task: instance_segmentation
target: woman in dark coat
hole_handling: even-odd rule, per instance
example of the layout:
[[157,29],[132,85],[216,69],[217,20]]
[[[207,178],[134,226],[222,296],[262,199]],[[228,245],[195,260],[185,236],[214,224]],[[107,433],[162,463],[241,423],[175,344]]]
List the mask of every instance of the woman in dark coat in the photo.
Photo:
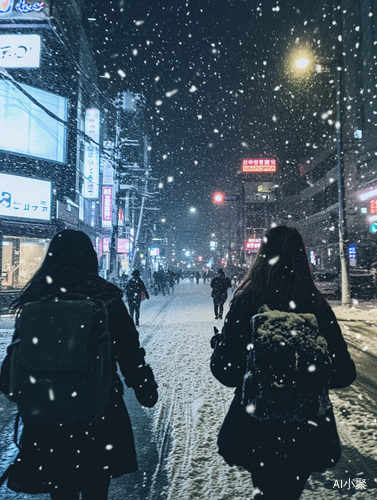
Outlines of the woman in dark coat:
[[304,244],[296,229],[281,226],[271,229],[265,236],[254,264],[235,293],[221,333],[217,333],[212,339],[211,344],[214,350],[211,360],[211,369],[214,376],[224,385],[236,388],[235,395],[218,436],[219,452],[229,465],[242,466],[251,473],[256,498],[268,500],[279,500],[283,498],[294,500],[299,498],[312,471],[322,472],[327,468],[334,467],[340,458],[340,444],[332,408],[330,403],[324,415],[306,421],[292,422],[277,420],[259,420],[248,414],[246,408],[241,404],[243,384],[250,341],[250,321],[263,304],[280,304],[287,307],[293,306],[295,312],[313,313],[317,320],[320,334],[325,338],[331,363],[332,373],[328,389],[341,388],[350,385],[356,378],[355,366],[349,355],[346,344],[332,309],[316,287],[312,278]]
[[[83,500],[107,500],[110,479],[136,471],[138,467],[131,423],[123,399],[123,385],[117,373],[117,363],[128,386],[134,388],[136,397],[143,406],[152,407],[158,401],[157,388],[152,371],[144,359],[145,351],[139,345],[138,333],[123,301],[121,290],[98,276],[97,256],[87,235],[81,231],[65,230],[55,235],[51,242],[44,263],[12,306],[19,314],[24,304],[66,293],[80,294],[102,300],[106,304],[108,312],[108,326],[112,342],[112,382],[109,400],[99,423],[87,425],[71,425],[53,426],[24,424],[21,440],[21,449],[11,468],[7,484],[10,490],[32,494],[50,493],[53,500],[78,500],[81,491]],[[2,366],[0,384],[1,391],[8,394],[9,372],[9,349]],[[13,339],[18,338],[17,321]]]

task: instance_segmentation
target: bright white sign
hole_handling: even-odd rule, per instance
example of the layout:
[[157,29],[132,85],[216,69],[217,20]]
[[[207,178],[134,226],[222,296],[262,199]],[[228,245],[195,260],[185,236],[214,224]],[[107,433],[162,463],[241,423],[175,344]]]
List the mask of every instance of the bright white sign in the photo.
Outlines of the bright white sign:
[[0,173],[0,216],[45,220],[51,221],[51,182],[18,176]]
[[[85,143],[84,158],[84,177],[83,194],[84,198],[97,199],[99,196],[99,147],[91,143],[87,142]],[[98,109],[87,109],[85,117],[85,134],[87,135],[97,143],[99,143],[100,117],[100,113]]]
[[39,35],[10,35],[0,35],[0,66],[8,68],[38,68],[40,65],[41,40]]
[[107,228],[112,228],[112,204],[113,188],[110,186],[104,186],[102,189],[102,227]]
[[[0,149],[21,154],[63,163],[65,159],[66,126],[50,116],[33,102],[10,82],[5,80],[0,80]],[[21,84],[22,88],[41,104],[64,121],[66,121],[67,113],[67,99],[43,90]]]

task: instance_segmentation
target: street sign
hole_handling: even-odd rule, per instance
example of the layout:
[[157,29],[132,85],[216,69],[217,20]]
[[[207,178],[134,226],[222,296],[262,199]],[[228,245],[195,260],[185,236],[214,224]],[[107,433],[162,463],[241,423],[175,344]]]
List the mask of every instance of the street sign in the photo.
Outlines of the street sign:
[[225,193],[224,197],[224,201],[238,201],[239,199],[239,195],[237,194],[230,194],[226,195]]
[[348,247],[348,255],[350,259],[356,259],[357,257],[357,252],[356,245],[354,244],[350,244]]

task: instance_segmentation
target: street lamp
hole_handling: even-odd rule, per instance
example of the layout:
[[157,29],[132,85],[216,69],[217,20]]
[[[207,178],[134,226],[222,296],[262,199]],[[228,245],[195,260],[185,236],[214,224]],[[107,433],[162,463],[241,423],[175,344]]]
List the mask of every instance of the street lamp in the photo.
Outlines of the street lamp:
[[304,69],[308,66],[309,62],[308,59],[304,58],[300,58],[300,59],[296,61],[296,67],[300,69]]
[[[349,307],[350,305],[350,291],[348,274],[349,268],[345,251],[346,231],[347,230],[346,225],[344,205],[345,205],[344,186],[344,177],[342,151],[341,120],[341,66],[337,63],[336,72],[336,122],[335,120],[336,136],[337,166],[338,182],[338,214],[339,236],[339,252],[341,268],[341,293],[342,305]],[[305,58],[302,58],[296,61],[297,68],[302,69],[308,68],[309,60]]]

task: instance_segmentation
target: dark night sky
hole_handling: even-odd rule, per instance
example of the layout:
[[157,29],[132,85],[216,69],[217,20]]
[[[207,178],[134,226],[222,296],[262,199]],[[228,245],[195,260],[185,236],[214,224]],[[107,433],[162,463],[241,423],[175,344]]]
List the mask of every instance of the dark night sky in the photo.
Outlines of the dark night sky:
[[[313,118],[313,106],[319,105],[312,99],[314,82],[295,82],[287,73],[288,55],[299,41],[311,41],[305,33],[305,21],[310,18],[311,1],[241,0],[175,0],[168,2],[152,0],[141,1],[111,0],[105,3],[93,0],[93,11],[87,14],[98,19],[92,25],[100,74],[109,73],[110,78],[101,78],[101,86],[110,94],[127,89],[144,94],[152,149],[151,160],[154,175],[160,178],[165,184],[159,203],[163,208],[161,212],[174,226],[194,223],[197,229],[207,233],[214,231],[218,214],[210,199],[211,193],[218,189],[230,192],[243,157],[277,157],[281,171],[292,176],[297,172],[297,165],[306,155],[305,148],[312,148],[313,134],[317,133],[319,118]],[[187,214],[190,206],[196,206],[199,214],[194,219]],[[174,183],[166,185],[166,176],[174,176]],[[119,75],[118,70],[124,71],[124,79]]]

